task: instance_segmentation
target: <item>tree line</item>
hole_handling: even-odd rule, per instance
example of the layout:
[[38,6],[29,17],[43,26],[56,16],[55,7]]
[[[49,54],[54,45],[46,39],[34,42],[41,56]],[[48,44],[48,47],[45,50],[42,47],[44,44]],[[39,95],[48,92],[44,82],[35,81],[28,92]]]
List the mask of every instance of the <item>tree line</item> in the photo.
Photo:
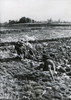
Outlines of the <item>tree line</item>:
[[9,20],[9,24],[13,24],[22,23],[34,23],[36,21],[30,18],[24,17],[23,17],[21,18],[17,21],[13,20]]

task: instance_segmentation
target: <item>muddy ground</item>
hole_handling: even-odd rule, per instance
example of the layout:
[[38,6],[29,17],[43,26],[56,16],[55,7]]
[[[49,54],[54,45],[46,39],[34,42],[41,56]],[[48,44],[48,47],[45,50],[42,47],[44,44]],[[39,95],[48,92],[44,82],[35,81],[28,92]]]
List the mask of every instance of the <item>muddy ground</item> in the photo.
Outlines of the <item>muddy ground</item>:
[[[54,41],[53,40],[45,42],[37,43],[30,43],[34,46],[32,47],[35,48],[36,52],[33,53],[35,53],[35,57],[37,61],[36,61],[32,59],[27,59],[27,58],[22,60],[22,61],[19,59],[13,59],[4,60],[4,58],[5,57],[6,59],[12,57],[13,57],[14,52],[13,51],[13,45],[7,46],[1,46],[0,49],[0,58],[3,59],[3,60],[0,60],[0,100],[71,100],[71,78],[70,74],[67,75],[66,73],[70,73],[71,69],[71,38],[66,38],[68,39],[58,39]],[[50,54],[50,55],[55,63],[56,67],[61,66],[62,68],[66,68],[66,72],[61,72],[63,71],[58,72],[57,70],[57,74],[54,75],[54,79],[56,80],[52,80],[51,76],[50,76],[49,72],[45,71],[41,70],[43,69],[37,70],[35,70],[35,67],[39,66],[42,62],[40,62],[40,60],[42,57],[43,48],[46,52],[46,55]],[[6,55],[4,56],[2,55]]]

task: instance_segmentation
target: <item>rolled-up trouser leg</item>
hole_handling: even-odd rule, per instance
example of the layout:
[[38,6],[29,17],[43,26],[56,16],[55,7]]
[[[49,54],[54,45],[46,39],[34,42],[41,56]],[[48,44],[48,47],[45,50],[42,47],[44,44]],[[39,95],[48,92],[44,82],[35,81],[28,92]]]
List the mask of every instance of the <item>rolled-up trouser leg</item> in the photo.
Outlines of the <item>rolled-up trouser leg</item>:
[[53,71],[51,69],[51,65],[48,65],[49,72],[53,80],[54,80],[53,73]]

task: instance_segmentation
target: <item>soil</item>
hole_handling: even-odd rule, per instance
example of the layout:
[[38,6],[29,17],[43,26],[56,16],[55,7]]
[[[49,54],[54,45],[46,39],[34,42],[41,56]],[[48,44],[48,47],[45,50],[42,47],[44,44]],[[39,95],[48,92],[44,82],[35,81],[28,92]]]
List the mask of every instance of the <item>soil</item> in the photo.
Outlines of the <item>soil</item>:
[[[27,58],[22,60],[18,59],[10,59],[13,58],[15,55],[14,51],[14,47],[13,45],[7,46],[1,46],[0,51],[0,59],[3,59],[1,60],[0,61],[0,100],[71,100],[71,74],[66,74],[71,72],[71,38],[67,38],[67,39],[58,40],[38,43],[31,43],[35,49],[34,55],[35,53],[35,60],[34,58],[28,59]],[[54,75],[54,79],[53,81],[48,71],[43,71],[42,69],[38,70],[34,69],[41,64],[42,64],[41,60],[43,52],[44,49],[46,51],[46,55],[50,55],[52,59],[55,63],[56,67],[60,67],[60,66],[66,70],[65,72],[59,71]],[[7,59],[9,60],[6,60]]]

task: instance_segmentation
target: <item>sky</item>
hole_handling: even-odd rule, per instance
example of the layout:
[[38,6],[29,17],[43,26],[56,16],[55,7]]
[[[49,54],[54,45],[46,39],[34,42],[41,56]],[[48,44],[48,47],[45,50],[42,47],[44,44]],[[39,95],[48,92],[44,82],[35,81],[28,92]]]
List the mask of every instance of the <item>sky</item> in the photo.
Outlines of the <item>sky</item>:
[[2,22],[6,22],[10,20],[19,20],[20,18],[25,16],[26,17],[32,18],[33,19],[37,21],[44,21],[51,18],[54,20],[62,19],[60,20],[65,21],[71,21],[71,0],[0,0],[0,21]]

